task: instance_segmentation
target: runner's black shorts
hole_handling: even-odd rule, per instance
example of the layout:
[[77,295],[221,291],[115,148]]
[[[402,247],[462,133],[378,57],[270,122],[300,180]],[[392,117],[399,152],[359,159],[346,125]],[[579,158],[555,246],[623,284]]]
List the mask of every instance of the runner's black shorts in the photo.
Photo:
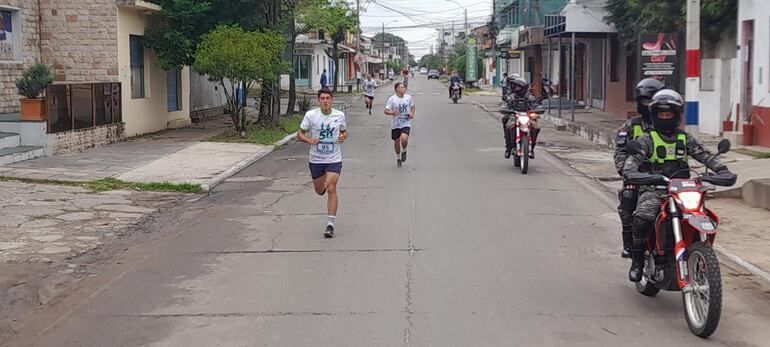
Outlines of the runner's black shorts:
[[374,96],[369,96],[365,95],[364,97],[370,100],[371,101],[375,100],[374,99]]
[[391,136],[392,140],[396,140],[397,139],[404,133],[408,135],[410,134],[410,127],[403,127],[405,128],[396,129],[392,129]]
[[342,162],[338,162],[336,163],[328,163],[324,164],[320,163],[309,163],[310,170],[312,179],[314,180],[323,176],[328,172],[333,172],[341,175],[342,167]]

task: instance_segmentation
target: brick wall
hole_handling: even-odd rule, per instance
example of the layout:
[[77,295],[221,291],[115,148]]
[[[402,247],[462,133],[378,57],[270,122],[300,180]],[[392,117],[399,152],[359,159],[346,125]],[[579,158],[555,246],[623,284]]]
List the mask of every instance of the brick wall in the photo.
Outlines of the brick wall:
[[53,67],[56,82],[76,83],[81,82],[118,82],[117,4],[115,0],[71,0],[67,1],[51,0],[41,0],[42,33],[41,38],[43,62]]
[[125,125],[122,123],[100,126],[93,128],[71,131],[53,134],[53,155],[57,155],[75,152],[79,152],[101,146],[125,140]]
[[22,20],[22,44],[23,62],[18,63],[12,62],[0,61],[0,113],[7,113],[18,112],[19,108],[19,98],[18,91],[14,82],[22,73],[26,67],[40,60],[39,40],[38,29],[38,9],[36,1],[20,0],[0,0],[0,4],[12,7],[19,8]]

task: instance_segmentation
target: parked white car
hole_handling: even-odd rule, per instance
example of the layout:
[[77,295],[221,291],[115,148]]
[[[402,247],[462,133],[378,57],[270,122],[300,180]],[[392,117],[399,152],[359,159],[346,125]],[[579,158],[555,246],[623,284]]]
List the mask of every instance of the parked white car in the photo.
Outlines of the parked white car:
[[426,68],[422,68],[419,70],[421,74],[426,74],[428,73],[428,69]]

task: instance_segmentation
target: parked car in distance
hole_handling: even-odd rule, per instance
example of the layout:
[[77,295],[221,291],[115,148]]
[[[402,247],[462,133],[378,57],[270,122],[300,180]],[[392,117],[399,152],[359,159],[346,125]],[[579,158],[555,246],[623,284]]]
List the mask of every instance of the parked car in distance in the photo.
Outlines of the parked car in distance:
[[428,69],[426,68],[422,68],[418,71],[422,74],[426,74],[428,73]]
[[439,79],[440,73],[436,70],[430,70],[428,73],[428,79]]

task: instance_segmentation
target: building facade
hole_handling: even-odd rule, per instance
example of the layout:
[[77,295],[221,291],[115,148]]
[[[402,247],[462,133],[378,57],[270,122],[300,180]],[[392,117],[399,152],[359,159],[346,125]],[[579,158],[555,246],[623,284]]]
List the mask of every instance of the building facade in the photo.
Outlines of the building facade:
[[[146,29],[158,25],[161,8],[155,4],[139,0],[75,0],[66,2],[49,0],[34,1],[14,0],[1,0],[0,5],[0,16],[3,20],[3,30],[0,37],[0,117],[5,121],[0,126],[0,132],[23,129],[22,146],[32,138],[37,138],[30,145],[43,146],[47,155],[77,151],[120,140],[126,137],[190,124],[190,73],[188,67],[178,71],[164,71],[157,67],[157,58],[151,50],[144,48],[141,41]],[[39,62],[51,67],[55,82],[46,89],[47,116],[45,121],[34,126],[44,133],[41,137],[30,133],[31,124],[13,124],[18,121],[19,97],[14,82],[28,66]]]
[[739,0],[737,42],[739,47],[736,78],[734,84],[740,87],[732,89],[739,91],[733,94],[733,100],[737,105],[734,114],[740,115],[737,130],[743,132],[744,143],[770,147],[770,63],[770,36],[766,34],[770,31],[770,2],[761,0]]

